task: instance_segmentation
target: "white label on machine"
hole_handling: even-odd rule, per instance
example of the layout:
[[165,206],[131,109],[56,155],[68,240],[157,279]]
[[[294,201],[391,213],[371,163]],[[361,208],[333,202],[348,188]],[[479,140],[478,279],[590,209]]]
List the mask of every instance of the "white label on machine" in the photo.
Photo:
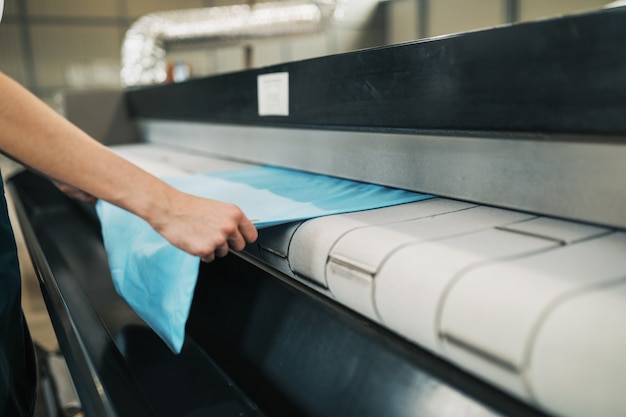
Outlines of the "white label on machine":
[[258,111],[260,116],[289,116],[289,74],[285,72],[278,73],[264,74],[258,76]]

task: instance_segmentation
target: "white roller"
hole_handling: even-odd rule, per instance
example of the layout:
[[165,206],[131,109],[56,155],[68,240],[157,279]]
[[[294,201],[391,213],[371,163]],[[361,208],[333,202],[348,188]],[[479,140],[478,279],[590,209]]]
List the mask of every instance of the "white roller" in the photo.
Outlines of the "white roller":
[[462,272],[473,266],[486,264],[503,258],[536,252],[556,246],[557,242],[493,229],[434,242],[428,242],[407,246],[394,253],[384,264],[375,278],[375,301],[381,320],[386,326],[420,345],[434,352],[440,351],[437,323],[437,315],[441,300],[446,290]]
[[626,276],[620,284],[599,288],[578,294],[559,303],[547,317],[538,332],[530,354],[526,376],[537,402],[545,409],[557,415],[572,417],[600,416],[605,417],[626,417],[626,328],[623,321],[626,316]]
[[330,254],[330,262],[334,261],[373,274],[377,272],[384,259],[388,257],[391,252],[405,245],[422,241],[435,240],[479,231],[531,218],[534,216],[522,213],[486,207],[475,207],[464,210],[438,215],[433,217],[417,219],[377,226],[359,228],[347,233],[338,240]]
[[324,217],[308,221],[298,228],[291,241],[289,248],[289,262],[293,271],[297,274],[312,280],[327,288],[325,270],[329,253],[336,242],[341,236],[352,230],[377,224],[389,223],[431,216],[465,209],[472,206],[471,204],[443,199],[431,199],[413,203],[373,210]]
[[347,233],[339,239],[331,251],[326,271],[326,277],[329,289],[333,296],[345,304],[369,317],[377,319],[373,299],[374,277],[385,260],[401,247],[416,242],[423,242],[477,231],[529,218],[529,215],[503,210],[484,207],[476,207],[464,210],[421,219],[376,226],[360,228]]
[[444,339],[443,352],[445,356],[462,366],[523,397],[528,397],[528,393],[519,391],[522,387],[503,386],[501,379],[492,374],[504,372],[517,375],[523,371],[524,360],[533,333],[550,307],[568,295],[619,277],[626,271],[626,233],[614,233],[610,235],[515,260],[501,262],[470,270],[457,281],[448,294],[443,305],[439,330]]

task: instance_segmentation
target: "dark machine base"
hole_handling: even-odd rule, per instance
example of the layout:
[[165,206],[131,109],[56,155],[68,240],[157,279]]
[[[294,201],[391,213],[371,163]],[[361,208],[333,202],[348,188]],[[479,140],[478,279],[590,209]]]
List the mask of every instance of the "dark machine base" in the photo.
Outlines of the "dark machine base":
[[97,220],[93,209],[69,200],[47,181],[28,172],[12,177],[9,183],[55,330],[86,414],[92,416],[338,416],[495,416],[541,416],[536,411],[348,310],[305,286],[281,275],[245,253],[202,265],[187,329],[187,338],[181,355],[173,355],[150,328],[145,325],[116,293],[111,281]]
[[187,340],[181,355],[174,355],[150,328],[145,325],[116,293],[111,280],[98,223],[93,208],[83,206],[68,199],[49,182],[29,172],[25,172],[11,178],[10,185],[26,241],[40,281],[42,291],[61,350],[65,357],[85,414],[89,416],[217,416],[262,416],[263,414],[222,370],[219,365],[191,340]]

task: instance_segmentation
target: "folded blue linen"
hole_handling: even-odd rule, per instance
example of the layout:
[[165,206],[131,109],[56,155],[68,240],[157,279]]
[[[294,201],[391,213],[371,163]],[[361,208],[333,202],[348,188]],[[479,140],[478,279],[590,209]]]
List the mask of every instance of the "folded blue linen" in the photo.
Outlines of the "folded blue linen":
[[[258,228],[334,214],[372,209],[427,199],[431,196],[381,186],[275,167],[264,166],[217,173],[190,175],[164,179],[173,186],[190,194],[236,204]],[[179,353],[183,345],[185,328],[197,279],[200,260],[171,245],[139,217],[103,201],[99,201],[96,206],[101,223],[104,242],[115,288],[131,307],[164,341],[175,353]]]

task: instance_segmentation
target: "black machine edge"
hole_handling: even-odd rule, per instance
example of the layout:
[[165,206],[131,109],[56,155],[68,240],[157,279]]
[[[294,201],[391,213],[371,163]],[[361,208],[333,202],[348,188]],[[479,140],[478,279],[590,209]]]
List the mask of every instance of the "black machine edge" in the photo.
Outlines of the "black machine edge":
[[26,171],[10,179],[10,189],[16,200],[25,234],[40,280],[50,315],[86,414],[101,417],[126,416],[198,415],[210,411],[216,416],[238,415],[253,416],[323,416],[332,415],[357,416],[437,416],[439,409],[454,405],[462,415],[482,416],[545,417],[541,413],[294,281],[249,255],[232,256],[211,264],[202,264],[182,354],[174,356],[151,330],[137,318],[113,291],[95,216],[66,198],[46,180]]
[[[346,53],[197,79],[177,84],[131,89],[126,94],[132,116],[140,118],[304,128],[406,132],[450,135],[454,134],[505,135],[592,135],[588,140],[623,141],[626,124],[626,57],[622,52],[626,37],[626,8],[615,8],[552,19],[500,27],[468,33]],[[289,114],[285,116],[259,116],[257,93],[257,76],[287,71],[289,79]]]

